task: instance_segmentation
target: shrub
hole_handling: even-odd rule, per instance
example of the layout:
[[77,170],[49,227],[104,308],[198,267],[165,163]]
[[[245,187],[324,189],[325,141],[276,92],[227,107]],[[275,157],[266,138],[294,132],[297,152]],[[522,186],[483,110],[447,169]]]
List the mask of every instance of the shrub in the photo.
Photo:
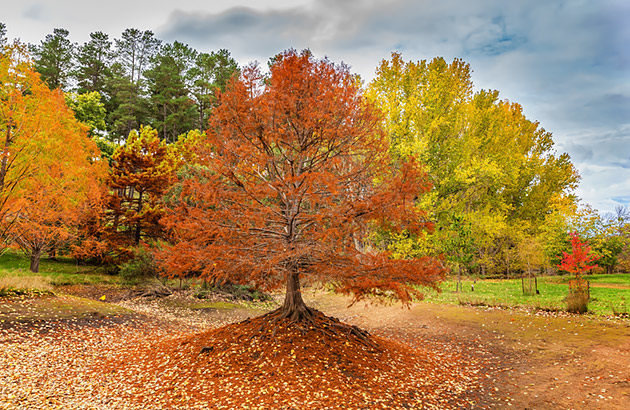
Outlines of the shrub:
[[588,310],[589,295],[587,289],[571,289],[567,298],[567,311],[571,313],[580,313],[578,314],[586,313]]
[[120,274],[124,282],[128,284],[136,284],[144,282],[152,278],[156,277],[158,273],[158,269],[152,254],[145,249],[141,248],[136,251],[134,258],[120,266]]

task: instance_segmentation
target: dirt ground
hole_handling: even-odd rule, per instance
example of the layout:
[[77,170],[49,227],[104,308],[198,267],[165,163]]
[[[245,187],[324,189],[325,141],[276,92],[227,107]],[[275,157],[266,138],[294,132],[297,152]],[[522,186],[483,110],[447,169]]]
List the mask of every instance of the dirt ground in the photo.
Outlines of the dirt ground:
[[[306,302],[327,314],[368,330],[374,334],[400,340],[408,344],[449,351],[466,360],[481,364],[483,387],[470,395],[471,409],[576,409],[630,409],[630,320],[609,320],[587,316],[563,315],[517,310],[441,305],[421,302],[409,307],[358,304],[350,307],[346,298],[319,291],[305,293]],[[94,332],[111,343],[121,343],[119,337],[108,336],[101,326],[109,320],[118,322],[127,314],[136,330],[148,325],[161,335],[191,333],[256,316],[271,308],[272,304],[245,304],[235,308],[233,304],[209,302],[206,308],[188,309],[191,305],[200,303],[187,296],[176,294],[163,299],[129,298],[112,288],[70,288],[64,290],[82,297],[63,297],[34,301],[27,298],[13,301],[0,300],[0,337],[24,333],[23,343],[3,352],[4,346],[10,346],[10,340],[0,340],[0,360],[6,367],[0,373],[0,408],[84,408],[79,406],[71,407],[58,398],[50,398],[50,407],[21,404],[14,400],[22,393],[21,403],[28,403],[21,388],[29,384],[17,378],[19,367],[15,362],[17,353],[36,357],[45,343],[62,358],[72,353],[52,340],[44,339],[28,347],[26,342],[33,334],[34,323],[49,327],[58,322],[70,322],[75,329],[99,325],[99,329]],[[41,378],[46,375],[32,375]]]
[[416,303],[409,309],[398,306],[358,305],[348,308],[343,305],[344,299],[334,295],[316,294],[313,300],[327,313],[375,332],[417,343],[447,345],[460,351],[463,357],[481,357],[487,361],[485,395],[481,397],[478,406],[496,409],[510,409],[535,410],[544,409],[583,410],[630,409],[630,320],[609,320],[585,316],[516,310]]

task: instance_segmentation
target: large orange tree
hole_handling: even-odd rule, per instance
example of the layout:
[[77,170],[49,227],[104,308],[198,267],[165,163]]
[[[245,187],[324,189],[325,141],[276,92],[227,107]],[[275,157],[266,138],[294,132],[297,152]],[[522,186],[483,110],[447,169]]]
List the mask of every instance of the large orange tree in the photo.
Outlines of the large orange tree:
[[173,241],[157,255],[168,272],[176,276],[195,273],[210,281],[229,280],[235,283],[252,283],[264,289],[287,287],[284,305],[270,315],[273,321],[281,319],[316,322],[317,314],[303,303],[300,282],[306,279],[331,283],[338,292],[353,295],[355,301],[368,296],[384,296],[408,302],[415,296],[421,296],[417,285],[436,287],[444,272],[440,261],[428,257],[398,261],[370,242],[369,235],[376,230],[419,232],[432,227],[416,204],[417,197],[430,188],[423,171],[416,162],[392,163],[380,124],[380,114],[364,99],[357,80],[344,65],[316,59],[308,52],[287,51],[275,57],[266,76],[255,66],[250,66],[228,86],[210,120],[205,152],[199,153],[200,167],[196,177],[186,181],[176,206],[166,219]]

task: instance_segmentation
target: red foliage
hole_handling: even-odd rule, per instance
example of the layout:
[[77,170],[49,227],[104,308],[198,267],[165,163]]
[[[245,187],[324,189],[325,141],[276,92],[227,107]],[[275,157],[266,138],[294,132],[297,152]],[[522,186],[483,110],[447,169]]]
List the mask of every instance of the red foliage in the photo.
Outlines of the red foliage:
[[213,148],[199,153],[203,173],[185,183],[177,206],[165,220],[171,231],[172,246],[166,246],[157,258],[172,276],[197,274],[212,282],[226,280],[236,283],[253,283],[264,289],[278,288],[285,283],[299,295],[299,277],[333,283],[337,291],[356,296],[355,300],[372,295],[383,295],[407,302],[414,296],[422,296],[414,285],[433,286],[443,278],[444,268],[436,259],[392,260],[387,253],[372,246],[367,236],[376,228],[416,232],[432,228],[414,201],[431,186],[416,161],[393,165],[380,124],[381,116],[363,97],[356,81],[345,66],[336,65],[326,60],[315,60],[309,52],[288,51],[276,58],[268,78],[253,65],[245,69],[241,79],[232,81],[211,118],[207,144],[199,145]]
[[589,255],[591,248],[584,242],[580,238],[576,232],[570,233],[572,249],[571,253],[563,252],[563,258],[561,262],[558,266],[561,270],[575,274],[577,278],[582,274],[598,266],[597,264],[590,264],[601,257],[593,254]]

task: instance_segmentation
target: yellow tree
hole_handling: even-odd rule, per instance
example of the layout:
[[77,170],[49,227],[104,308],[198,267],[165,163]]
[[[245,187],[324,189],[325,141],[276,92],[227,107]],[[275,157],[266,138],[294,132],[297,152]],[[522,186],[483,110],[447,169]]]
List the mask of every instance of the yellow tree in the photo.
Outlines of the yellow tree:
[[14,240],[31,257],[31,270],[38,271],[41,254],[56,248],[73,236],[74,224],[78,217],[82,204],[94,193],[105,171],[105,165],[98,160],[98,151],[95,145],[87,136],[87,129],[77,122],[72,112],[66,105],[61,91],[48,89],[33,69],[33,64],[22,45],[15,44],[6,48],[0,59],[0,130],[4,138],[4,144],[0,166],[0,192],[2,196],[3,239]]
[[163,195],[174,181],[176,168],[179,160],[176,154],[176,146],[169,146],[158,138],[157,131],[149,127],[142,127],[139,131],[132,131],[125,144],[116,149],[112,157],[112,164],[109,185],[112,190],[109,200],[108,223],[110,241],[121,254],[129,254],[132,247],[138,245],[142,239],[156,239],[160,237],[162,229],[159,220],[165,214],[161,199]]
[[462,217],[470,223],[477,261],[484,266],[510,270],[515,260],[519,229],[526,223],[532,234],[537,233],[558,197],[574,200],[570,193],[579,178],[567,154],[555,155],[551,134],[523,115],[520,105],[499,100],[497,91],[481,91],[473,93],[469,65],[458,59],[449,64],[439,57],[431,61],[404,62],[400,54],[393,53],[391,60],[384,60],[377,70],[377,77],[370,83],[367,95],[386,113],[385,123],[394,155],[401,157],[415,155],[425,164],[434,187],[423,203],[437,222],[439,235],[434,237],[432,245],[436,252],[448,251],[440,237],[452,237],[450,231],[454,221]]

